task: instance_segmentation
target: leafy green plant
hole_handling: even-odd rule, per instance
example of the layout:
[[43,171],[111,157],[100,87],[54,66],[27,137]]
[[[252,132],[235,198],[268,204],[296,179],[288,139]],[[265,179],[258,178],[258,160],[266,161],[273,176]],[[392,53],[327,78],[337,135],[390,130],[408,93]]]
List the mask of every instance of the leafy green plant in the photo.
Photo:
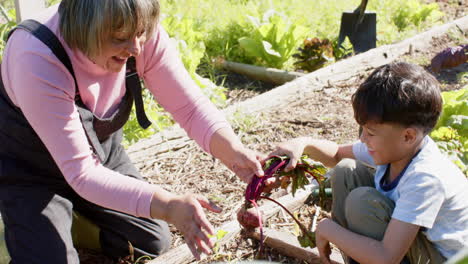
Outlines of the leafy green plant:
[[461,72],[456,75],[457,82],[463,84],[467,84],[468,82],[468,72]]
[[61,0],[47,0],[46,2],[46,6],[51,6],[57,4],[61,2]]
[[156,103],[152,95],[147,89],[143,89],[143,96],[145,111],[149,119],[152,123],[152,125],[146,129],[141,128],[137,120],[134,107],[131,112],[129,119],[123,128],[123,132],[124,136],[122,146],[127,147],[137,142],[141,139],[147,138],[157,133],[170,126],[174,124],[172,117],[170,117],[168,113],[164,111],[160,105]]
[[0,62],[2,59],[2,54],[5,47],[8,35],[11,29],[12,29],[18,24],[14,21],[16,20],[16,16],[15,9],[11,9],[8,11],[5,9],[3,5],[0,5],[0,11],[2,16],[4,17],[7,22],[0,25]]
[[245,112],[239,109],[237,109],[231,116],[228,121],[232,124],[233,128],[236,132],[239,131],[245,133],[247,133],[258,127],[258,116],[256,116],[252,114],[245,113]]
[[294,64],[296,68],[309,72],[311,72],[323,67],[335,61],[333,44],[330,40],[326,39],[321,40],[317,38],[308,38],[304,40],[302,47],[298,48],[299,53],[293,54],[293,57],[298,60]]
[[301,27],[290,22],[286,16],[271,9],[264,13],[261,21],[258,17],[248,16],[248,17],[254,29],[252,33],[248,36],[243,37],[239,39],[239,46],[246,51],[246,55],[257,59],[257,64],[275,68],[283,68],[283,65],[288,61],[295,50],[299,41],[305,34],[305,30]]
[[418,28],[421,24],[429,19],[436,19],[443,15],[439,10],[437,3],[426,4],[422,4],[416,0],[408,0],[396,10],[393,14],[392,19],[394,23],[397,27],[399,31],[403,31],[411,25],[413,25]]
[[468,178],[468,95],[468,86],[467,86],[459,90],[442,93],[444,104],[442,113],[435,128],[430,135],[437,143],[439,147],[456,165],[460,167],[460,168]]
[[[226,100],[225,92],[225,88],[215,85],[212,81],[197,74],[196,71],[202,57],[204,56],[205,48],[202,38],[202,34],[198,31],[198,27],[196,23],[193,19],[188,18],[177,15],[163,15],[162,22],[171,37],[171,40],[177,48],[185,67],[194,80],[208,98],[218,106],[223,106]],[[124,140],[123,145],[127,147],[143,138],[147,138],[173,124],[173,120],[164,110],[160,105],[155,102],[153,96],[146,90],[144,90],[145,111],[152,122],[152,126],[145,130],[140,127],[136,118],[134,111],[132,111],[129,120],[124,127]]]
[[189,73],[191,74],[195,73],[197,67],[200,62],[200,60],[204,55],[205,49],[205,45],[203,41],[203,35],[200,31],[199,27],[194,19],[176,14],[163,14],[161,22],[168,33],[171,37],[181,56],[183,62]]
[[205,45],[203,41],[203,34],[200,28],[200,24],[193,19],[179,15],[169,15],[165,14],[163,17],[162,23],[167,31],[178,50],[181,58],[187,70],[197,84],[216,106],[223,106],[226,99],[225,92],[225,88],[216,85],[209,79],[200,76],[196,72],[201,60],[205,54]]

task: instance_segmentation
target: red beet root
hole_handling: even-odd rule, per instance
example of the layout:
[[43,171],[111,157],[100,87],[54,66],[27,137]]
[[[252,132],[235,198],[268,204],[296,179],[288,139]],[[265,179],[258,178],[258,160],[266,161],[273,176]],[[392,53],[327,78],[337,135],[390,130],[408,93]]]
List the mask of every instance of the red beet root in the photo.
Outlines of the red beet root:
[[237,215],[237,219],[240,224],[245,228],[249,229],[255,228],[260,226],[260,217],[256,208],[253,207],[248,209],[243,206],[238,210]]

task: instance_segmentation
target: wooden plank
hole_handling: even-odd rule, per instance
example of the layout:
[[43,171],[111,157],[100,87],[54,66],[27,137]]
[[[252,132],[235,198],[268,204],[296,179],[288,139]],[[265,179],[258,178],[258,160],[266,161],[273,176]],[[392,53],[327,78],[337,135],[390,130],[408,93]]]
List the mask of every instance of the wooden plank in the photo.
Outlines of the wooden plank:
[[[189,263],[195,259],[186,244],[183,244],[165,253],[152,261],[148,262],[148,264],[182,264]],[[290,194],[283,196],[276,200],[279,202],[291,211],[295,211],[303,205],[313,189],[317,188],[315,182],[307,186],[305,190],[301,189],[297,191],[294,197]],[[221,246],[225,244],[235,237],[242,230],[237,220],[233,220],[219,227],[217,230],[223,230],[228,233],[220,240],[218,242]],[[272,202],[268,201],[259,208],[263,211],[263,216],[267,219],[280,211],[280,207]],[[233,219],[237,218],[234,214]]]
[[[265,228],[263,232],[265,245],[275,249],[282,254],[304,261],[310,264],[317,264],[321,263],[320,261],[319,254],[317,248],[303,248],[299,243],[296,236],[292,234],[278,231],[273,229]],[[336,250],[332,250],[332,254],[330,256],[331,262],[335,264],[340,264],[344,263],[343,259],[340,252]],[[252,239],[260,240],[260,234],[258,230],[253,230],[245,234]]]
[[18,23],[26,19],[34,17],[35,15],[45,9],[45,0],[15,0],[16,16],[17,21]]

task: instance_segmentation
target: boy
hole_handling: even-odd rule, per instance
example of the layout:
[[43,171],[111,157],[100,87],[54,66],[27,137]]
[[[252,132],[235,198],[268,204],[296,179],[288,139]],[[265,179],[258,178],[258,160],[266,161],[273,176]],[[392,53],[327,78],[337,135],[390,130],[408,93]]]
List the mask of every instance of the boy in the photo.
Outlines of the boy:
[[[330,167],[336,166],[331,172],[331,181],[333,193],[332,219],[323,219],[317,226],[316,232],[317,246],[323,263],[329,263],[330,242],[334,244],[346,255],[349,262],[372,263],[441,263],[461,249],[468,246],[468,181],[459,169],[446,158],[439,150],[428,134],[436,124],[442,108],[442,101],[437,80],[421,67],[403,62],[397,62],[382,66],[375,70],[351,97],[356,121],[362,126],[361,141],[353,144],[341,145],[329,141],[306,138],[297,138],[279,145],[271,155],[288,155],[291,159],[287,169],[293,169],[298,159],[304,153]],[[375,171],[369,167],[375,167]]]

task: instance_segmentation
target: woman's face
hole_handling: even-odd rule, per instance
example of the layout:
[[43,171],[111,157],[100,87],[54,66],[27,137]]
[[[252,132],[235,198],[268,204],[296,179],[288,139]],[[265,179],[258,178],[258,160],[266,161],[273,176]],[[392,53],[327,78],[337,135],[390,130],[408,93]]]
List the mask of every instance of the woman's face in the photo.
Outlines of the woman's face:
[[128,58],[132,56],[137,56],[140,54],[142,46],[146,40],[144,32],[140,33],[135,36],[126,32],[117,32],[112,34],[110,39],[103,44],[101,54],[95,56],[90,58],[94,63],[100,66],[106,70],[114,72],[119,72],[126,63]]

